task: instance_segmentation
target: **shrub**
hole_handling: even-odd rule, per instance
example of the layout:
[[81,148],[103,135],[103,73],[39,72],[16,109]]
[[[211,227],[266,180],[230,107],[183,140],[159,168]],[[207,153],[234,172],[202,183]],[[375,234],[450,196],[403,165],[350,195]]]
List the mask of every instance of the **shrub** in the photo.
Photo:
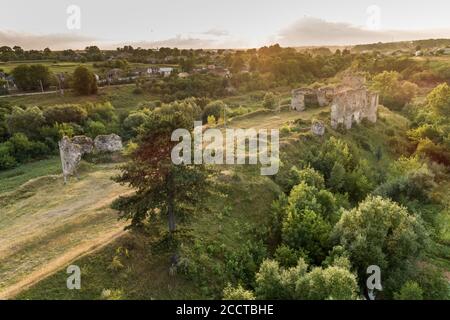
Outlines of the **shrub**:
[[58,105],[56,106],[51,106],[46,108],[43,113],[47,124],[53,124],[57,122],[60,123],[69,123],[71,122],[79,124],[83,123],[87,117],[87,113],[85,109],[84,109],[78,105]]
[[224,288],[223,293],[223,300],[255,300],[255,297],[253,292],[245,289],[240,285],[236,286],[238,287],[233,287],[229,284]]
[[422,289],[417,282],[411,281],[407,281],[402,287],[399,292],[398,292],[394,294],[394,299],[397,300],[423,300],[423,291]]

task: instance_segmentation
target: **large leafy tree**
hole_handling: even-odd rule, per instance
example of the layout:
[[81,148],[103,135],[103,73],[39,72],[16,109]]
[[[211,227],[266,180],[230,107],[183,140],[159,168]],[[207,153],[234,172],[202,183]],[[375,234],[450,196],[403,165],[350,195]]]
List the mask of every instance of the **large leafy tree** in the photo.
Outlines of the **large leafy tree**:
[[385,279],[384,283],[390,283],[388,278],[398,272],[405,273],[407,268],[421,255],[425,242],[425,235],[422,223],[414,216],[410,214],[405,208],[390,200],[379,197],[368,197],[365,201],[361,202],[358,207],[344,213],[335,227],[334,232],[341,244],[349,253],[352,264],[357,270],[360,280],[367,279],[366,269],[371,265],[379,266]]
[[332,265],[325,268],[316,267],[308,272],[308,266],[303,259],[299,259],[297,266],[289,268],[284,268],[279,266],[278,262],[271,260],[266,260],[262,263],[259,271],[256,275],[256,279],[255,294],[258,299],[268,299],[272,300],[281,299],[324,300],[328,299],[349,300],[358,298],[358,288],[356,278],[354,274],[350,272],[348,268],[341,265]]
[[46,66],[40,64],[32,65],[28,65],[20,65],[13,69],[12,74],[14,77],[16,85],[22,90],[29,90],[46,89],[50,86],[51,82],[51,74],[50,69]]
[[73,74],[72,81],[72,85],[77,94],[82,95],[88,95],[97,93],[98,87],[97,89],[97,84],[95,76],[90,70],[83,66],[78,66],[75,70]]
[[121,218],[131,220],[131,227],[138,227],[148,222],[151,217],[160,216],[167,216],[170,236],[176,229],[176,216],[182,216],[192,212],[197,208],[202,198],[207,192],[209,171],[202,165],[192,165],[188,164],[174,165],[171,160],[171,151],[176,142],[171,141],[171,135],[174,130],[180,128],[188,129],[193,127],[194,119],[199,116],[200,110],[194,103],[182,102],[162,106],[151,113],[145,123],[141,126],[140,133],[137,139],[137,148],[132,152],[130,161],[122,167],[122,173],[114,180],[128,185],[137,191],[134,194],[120,197],[113,203],[113,207],[119,210]]

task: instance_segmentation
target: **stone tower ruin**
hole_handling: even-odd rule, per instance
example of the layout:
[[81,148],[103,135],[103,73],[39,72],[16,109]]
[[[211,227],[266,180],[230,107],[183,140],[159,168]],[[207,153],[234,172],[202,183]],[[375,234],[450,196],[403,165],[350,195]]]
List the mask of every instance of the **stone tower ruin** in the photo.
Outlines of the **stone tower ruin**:
[[331,104],[331,126],[336,129],[341,123],[345,128],[350,129],[353,123],[360,123],[364,118],[375,123],[377,120],[377,112],[379,99],[378,94],[367,89],[364,77],[354,76],[346,76],[336,88],[324,87],[318,89],[304,88],[292,90],[291,109],[299,111],[303,111],[309,107],[319,106],[322,107]]

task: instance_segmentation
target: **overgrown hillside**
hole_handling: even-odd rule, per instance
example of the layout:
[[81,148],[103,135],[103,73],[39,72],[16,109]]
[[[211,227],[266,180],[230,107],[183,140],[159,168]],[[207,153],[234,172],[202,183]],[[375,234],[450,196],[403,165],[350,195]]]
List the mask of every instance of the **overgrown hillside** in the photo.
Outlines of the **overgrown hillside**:
[[[335,131],[327,125],[327,134],[323,137],[316,137],[309,133],[310,122],[313,117],[327,121],[329,114],[326,110],[314,109],[305,114],[293,112],[259,112],[232,121],[232,127],[282,127],[281,170],[275,179],[260,176],[257,168],[237,166],[220,167],[214,191],[205,201],[206,208],[196,212],[194,216],[185,218],[186,228],[178,235],[180,260],[177,267],[170,267],[173,244],[168,240],[165,230],[165,220],[155,222],[143,234],[131,232],[101,250],[73,262],[82,269],[82,290],[67,290],[65,283],[67,276],[64,268],[16,297],[23,299],[175,299],[221,298],[223,288],[228,284],[241,284],[248,288],[255,287],[255,276],[264,258],[280,259],[280,252],[276,250],[277,241],[273,228],[275,208],[271,205],[283,192],[291,166],[303,167],[310,151],[319,150],[332,136],[350,145],[355,160],[367,170],[364,174],[371,177],[376,181],[383,181],[390,165],[402,154],[409,151],[409,142],[405,133],[409,125],[405,118],[380,106],[379,121],[375,124],[364,123],[346,131]],[[439,267],[449,272],[448,213],[438,220],[446,225],[441,236],[433,237],[436,249],[428,253]],[[446,178],[442,178],[435,188],[436,192],[445,192]],[[353,207],[358,199],[347,199],[340,203],[348,207]]]

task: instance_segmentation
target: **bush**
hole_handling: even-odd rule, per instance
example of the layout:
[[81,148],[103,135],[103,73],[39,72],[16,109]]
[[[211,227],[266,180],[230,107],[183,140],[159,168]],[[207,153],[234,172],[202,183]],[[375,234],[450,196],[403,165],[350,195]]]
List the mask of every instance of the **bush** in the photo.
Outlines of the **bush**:
[[272,110],[276,108],[276,100],[275,95],[271,92],[267,92],[264,97],[263,102],[264,109],[265,108],[270,109]]
[[223,293],[223,300],[255,300],[255,297],[252,291],[246,290],[240,285],[236,286],[238,287],[233,287],[229,284],[224,288]]
[[51,106],[46,108],[43,113],[47,124],[53,124],[57,122],[60,123],[69,123],[71,122],[79,124],[83,123],[87,117],[87,113],[85,109],[84,109],[78,105],[58,105],[56,106]]
[[6,116],[6,122],[9,133],[12,135],[16,133],[21,133],[25,134],[28,138],[32,138],[39,139],[39,134],[40,128],[45,124],[45,120],[43,113],[38,107],[29,107],[25,110],[19,107],[13,107],[11,114]]
[[411,281],[407,281],[402,287],[399,292],[394,294],[394,299],[397,300],[423,300],[423,291],[417,282]]
[[105,126],[102,122],[98,121],[88,121],[86,129],[86,134],[92,138],[94,138],[99,135],[103,135],[107,133],[107,130]]
[[209,116],[214,116],[214,118],[215,118],[217,122],[218,120],[223,118],[223,113],[226,107],[226,106],[222,101],[218,100],[210,103],[203,109],[202,118],[203,122],[206,123]]
[[16,166],[17,164],[16,159],[12,156],[11,156],[9,148],[9,144],[5,143],[1,143],[0,146],[0,170],[3,170],[12,168]]

